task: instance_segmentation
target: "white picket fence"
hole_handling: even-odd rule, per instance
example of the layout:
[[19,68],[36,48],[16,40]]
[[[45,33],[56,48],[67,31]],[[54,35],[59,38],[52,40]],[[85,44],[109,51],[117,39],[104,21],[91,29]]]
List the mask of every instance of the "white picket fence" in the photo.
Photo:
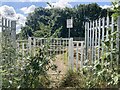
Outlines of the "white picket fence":
[[54,54],[55,55],[62,55],[59,57],[64,57],[60,59],[67,59],[68,63],[68,67],[73,69],[74,68],[78,69],[80,66],[80,65],[82,66],[84,59],[84,41],[73,41],[73,38],[50,38],[52,39],[43,38],[29,37],[28,40],[17,40],[17,48],[18,52],[20,52],[23,56],[27,56],[25,55],[28,54],[28,53],[34,55],[35,57],[36,53],[36,48],[44,47],[42,46],[45,45],[49,44],[48,47],[49,45],[48,50],[48,56],[50,56]]
[[11,20],[3,17],[0,17],[0,38],[1,36],[0,41],[0,46],[2,44],[7,45],[11,43],[11,44],[14,48],[16,45],[15,40],[16,42],[16,21],[15,20]]
[[33,48],[38,47],[42,47],[44,44],[44,46],[48,44],[48,48],[49,54],[50,55],[53,53],[51,52],[56,52],[56,54],[61,54],[67,50],[69,46],[69,39],[67,38],[54,38],[46,39],[48,38],[43,38],[29,37],[28,41],[29,45],[29,49],[31,52]]
[[65,59],[69,60],[70,57],[68,57],[69,48],[69,44],[71,39],[65,38],[49,38],[51,39],[44,38],[30,37],[29,36],[28,40],[19,40],[15,41],[17,42],[17,51],[21,53],[23,57],[27,55],[28,54],[35,56],[37,52],[38,48],[47,47],[46,53],[48,57],[51,56],[56,55],[57,58],[59,55],[59,59]]
[[74,50],[74,54],[73,52],[74,59],[73,60],[75,61],[76,69],[82,68],[82,67],[84,63],[83,63],[85,58],[84,57],[85,55],[84,54],[85,50],[84,45],[84,41],[73,41],[73,47],[72,47]]
[[29,53],[28,42],[28,40],[18,40],[16,41],[17,45],[17,52],[21,54],[23,55],[21,56],[24,56]]
[[[103,53],[108,50],[104,48],[104,43],[102,42],[109,39],[108,34],[113,33],[116,29],[114,28],[117,28],[117,31],[120,32],[120,17],[119,17],[117,22],[116,23],[113,17],[105,17],[107,18],[103,17],[105,18],[99,18],[98,20],[87,22],[85,25],[85,59],[90,61],[90,63],[94,63],[95,59],[96,60],[100,61],[100,57],[105,54]],[[111,37],[109,41],[111,41],[111,51],[113,49],[114,45],[116,45],[116,47],[118,50],[118,52],[120,52],[119,47],[120,43],[119,34],[118,32],[116,35],[116,43],[114,44],[112,41],[113,41],[113,37]],[[119,56],[120,55],[115,56],[118,57],[117,62],[118,64]],[[113,56],[111,53],[111,62],[113,57]],[[104,63],[103,59],[101,62],[102,63]]]

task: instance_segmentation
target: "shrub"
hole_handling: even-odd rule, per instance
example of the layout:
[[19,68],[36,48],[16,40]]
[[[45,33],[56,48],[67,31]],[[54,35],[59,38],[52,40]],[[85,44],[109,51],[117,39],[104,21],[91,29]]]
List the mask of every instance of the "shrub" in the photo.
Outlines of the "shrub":
[[[2,87],[5,88],[36,88],[45,87],[49,87],[50,83],[50,80],[48,75],[47,72],[51,69],[55,71],[56,71],[57,66],[50,62],[52,61],[54,57],[50,58],[52,57],[49,58],[46,53],[46,49],[47,47],[43,46],[45,47],[41,47],[38,51],[36,55],[34,56],[29,55],[24,57],[24,58],[20,56],[19,55],[15,58],[11,60],[16,62],[14,62],[14,63],[10,61],[9,60],[7,64],[6,62],[2,64],[3,68],[2,72],[3,76],[3,82]],[[7,53],[11,51],[12,50],[7,50]],[[4,58],[3,59],[4,61]]]

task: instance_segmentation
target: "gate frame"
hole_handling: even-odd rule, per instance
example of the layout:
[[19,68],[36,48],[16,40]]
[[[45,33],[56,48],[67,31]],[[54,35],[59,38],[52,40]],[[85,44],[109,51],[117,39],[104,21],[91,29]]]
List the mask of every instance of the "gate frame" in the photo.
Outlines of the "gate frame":
[[[117,58],[117,64],[120,64],[120,16],[118,16],[118,18],[116,22],[118,23],[115,25],[113,16],[112,19],[111,23],[112,22],[113,23],[109,24],[110,22],[110,20],[108,16],[107,17],[107,21],[106,19],[107,24],[105,26],[104,22],[105,24],[105,18],[104,16],[101,20],[102,20],[102,27],[101,24],[100,17],[99,20],[99,21],[95,24],[99,26],[94,27],[94,25],[91,27],[91,20],[90,23],[88,22],[85,23],[85,60],[88,60],[88,53],[89,45],[90,43],[90,47],[93,48],[91,45],[93,43],[94,43],[93,46],[94,44],[97,45],[97,42],[100,47],[100,41],[101,43],[100,38],[100,34],[101,30],[100,32],[101,29],[103,33],[106,27],[106,29],[110,27],[111,27],[112,31],[111,32],[115,31],[114,30],[114,26],[117,26],[116,43],[116,47],[118,51]],[[96,42],[92,42],[94,39],[92,40],[93,37],[92,38],[91,33],[91,29],[99,30],[97,31],[99,32],[97,37],[96,37],[95,35],[95,40],[98,38],[98,42],[94,41]],[[98,48],[98,59],[100,59],[100,53],[99,55],[100,50]],[[102,34],[102,39],[104,42],[104,36],[106,35]],[[108,36],[108,31],[107,29],[106,36]],[[103,54],[104,47],[102,47],[102,52]],[[113,44],[111,43],[112,46],[110,47],[113,48]],[[94,32],[94,35],[92,35],[94,36],[96,32]],[[92,50],[92,54],[95,54],[93,52]],[[90,56],[93,57],[94,57],[94,55]],[[112,37],[111,40],[113,39]],[[111,57],[112,59],[112,54]],[[94,21],[92,22],[94,23]]]

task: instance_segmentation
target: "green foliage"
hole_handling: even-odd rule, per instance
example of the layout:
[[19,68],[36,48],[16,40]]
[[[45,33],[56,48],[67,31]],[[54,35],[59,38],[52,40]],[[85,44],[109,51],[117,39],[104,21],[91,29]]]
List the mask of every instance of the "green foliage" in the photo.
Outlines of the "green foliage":
[[[118,62],[116,57],[118,53],[118,51],[116,47],[116,34],[120,32],[113,31],[115,32],[109,33],[109,35],[104,37],[107,39],[101,43],[105,44],[104,45],[103,48],[104,46],[104,51],[100,58],[100,60],[95,61],[93,65],[89,65],[84,67],[83,69],[83,73],[87,78],[85,80],[86,84],[85,82],[85,87],[92,88],[118,88],[118,84],[120,83],[119,81],[120,75],[118,72],[120,67],[118,66]],[[113,48],[111,48],[111,43],[113,43]],[[112,31],[108,29],[108,32],[110,32]],[[112,40],[110,39],[113,38]]]
[[[114,29],[115,31],[111,33],[109,33],[109,35],[104,37],[107,39],[101,43],[105,46],[102,47],[104,47],[104,51],[101,57],[99,58],[102,60],[94,62],[94,65],[86,66],[83,68],[83,73],[87,78],[85,80],[85,86],[89,88],[118,88],[119,86],[120,81],[119,80],[120,76],[119,72],[120,68],[118,64],[117,58],[116,57],[119,53],[119,52],[116,47],[116,34],[120,32],[117,32],[116,30],[116,28]],[[114,5],[113,12],[114,12],[112,16],[116,17],[115,18],[116,21],[117,19],[117,18],[120,14],[120,5],[119,7],[118,2],[113,2],[113,7]],[[111,48],[111,43],[113,43],[113,48]],[[108,32],[112,32],[111,31],[109,28],[108,31]],[[112,41],[111,39],[112,37]],[[101,63],[102,62],[104,63]]]
[[[24,71],[23,78],[24,76],[23,80],[24,78],[23,82],[24,80],[23,85],[25,85],[21,87],[33,87],[31,88],[46,87],[50,85],[50,83],[49,78],[47,74],[47,71],[49,71],[49,69],[56,70],[55,66],[55,65],[50,62],[51,59],[47,58],[43,50],[44,49],[40,49],[38,53],[37,55],[36,53],[36,56],[28,58],[27,59],[28,62],[27,63],[26,68],[25,66]],[[54,67],[55,69],[53,69]]]
[[[48,37],[47,39],[47,43],[39,48],[35,48],[33,49],[37,49],[36,56],[29,54],[25,56],[20,55],[22,54],[17,53],[15,48],[13,48],[13,46],[9,43],[5,43],[7,44],[2,45],[2,53],[1,51],[2,57],[2,76],[3,88],[34,88],[49,87],[50,85],[51,84],[49,75],[47,74],[49,70],[51,70],[56,71],[57,67],[56,65],[51,62],[54,60],[54,53],[52,56],[48,56],[48,52],[49,44],[50,42]],[[53,37],[56,37],[57,33],[59,33],[59,31],[58,31],[56,32],[55,32]],[[50,32],[48,32],[47,34],[48,36]]]
[[3,68],[2,72],[4,73],[2,73],[3,79],[3,88],[34,88],[49,87],[50,83],[51,85],[49,77],[47,73],[48,71],[52,69],[52,70],[56,71],[57,67],[57,66],[52,63],[51,62],[52,58],[48,58],[48,55],[47,57],[44,51],[45,47],[43,47],[41,48],[40,49],[36,55],[37,56],[29,56],[29,55],[23,58],[22,56],[22,58],[18,56],[17,57],[17,58],[13,60],[17,63],[14,63],[10,61],[9,61],[8,65],[7,63],[4,63],[2,64]]
[[114,1],[116,2],[112,2],[113,8],[113,12],[114,12],[113,16],[115,17],[115,20],[117,20],[117,17],[120,16],[120,3],[119,5],[120,2],[118,1]]
[[[61,9],[52,7],[51,9],[47,9],[39,7],[40,8],[36,8],[34,12],[28,15],[30,16],[27,17],[27,21],[25,27],[22,27],[21,36],[21,37],[25,39],[26,38],[29,36],[35,36],[39,37],[50,36],[48,35],[46,35],[46,32],[51,32],[51,34],[50,35],[53,35],[55,31],[59,30],[60,31],[58,35],[58,37],[64,37],[64,38],[68,37],[68,29],[66,27],[66,20],[69,18],[73,17],[74,23],[74,28],[71,29],[72,33],[71,34],[72,37],[84,37],[84,25],[86,21],[93,20],[97,19],[97,18],[106,16],[107,12],[107,10],[103,9],[96,4],[97,3],[93,3],[91,4],[86,5],[82,4],[84,5],[81,4],[73,8],[67,8]],[[50,5],[49,2],[48,5]]]
[[85,82],[85,87],[90,88],[115,88],[119,87],[117,86],[119,81],[118,82],[118,78],[120,78],[120,74],[119,76],[117,69],[118,71],[117,67],[118,68],[117,66],[113,68],[110,68],[111,64],[110,62],[106,62],[103,64],[101,64],[97,62],[94,63],[94,67],[92,66],[84,67],[83,69],[83,73],[86,77],[85,80],[86,84]]
[[55,10],[54,12],[51,8],[51,10],[42,8],[40,7],[41,8],[36,8],[34,12],[30,14],[29,15],[27,18],[26,26],[24,27],[22,27],[21,33],[20,35],[22,39],[25,39],[32,36],[39,37],[46,37],[44,38],[48,37],[47,38],[55,34],[55,32],[59,31],[61,30],[61,26],[56,28],[54,27],[56,22],[59,17],[59,15],[54,14]]

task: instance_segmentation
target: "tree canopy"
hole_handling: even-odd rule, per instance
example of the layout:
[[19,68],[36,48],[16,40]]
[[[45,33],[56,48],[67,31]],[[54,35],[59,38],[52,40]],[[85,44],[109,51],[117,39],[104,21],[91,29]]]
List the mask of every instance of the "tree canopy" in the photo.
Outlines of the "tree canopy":
[[103,17],[107,15],[107,11],[106,9],[102,9],[98,4],[94,3],[91,4],[81,4],[76,6],[72,8],[67,8],[67,7],[63,9],[57,8],[53,8],[49,9],[40,7],[35,9],[36,10],[32,13],[31,13],[28,15],[26,23],[24,27],[23,26],[20,34],[21,34],[22,39],[26,39],[28,36],[45,37],[49,37],[49,36],[54,34],[56,31],[57,29],[59,32],[58,37],[68,38],[68,29],[66,27],[66,20],[72,17],[73,17],[73,28],[71,30],[71,37],[84,37],[85,29],[84,31],[85,22],[87,21],[94,20],[100,17]]

